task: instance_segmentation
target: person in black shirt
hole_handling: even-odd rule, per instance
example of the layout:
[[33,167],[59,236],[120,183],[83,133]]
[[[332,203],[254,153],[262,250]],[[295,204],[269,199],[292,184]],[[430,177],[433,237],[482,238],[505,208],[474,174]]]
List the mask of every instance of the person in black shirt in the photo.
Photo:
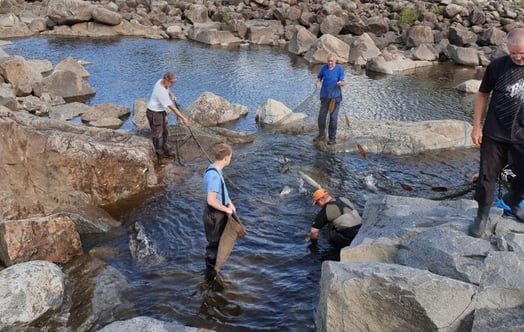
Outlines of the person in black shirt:
[[[480,146],[480,162],[479,175],[476,186],[475,199],[478,203],[477,216],[469,227],[469,235],[476,237],[482,237],[487,227],[490,208],[494,200],[494,186],[501,171],[511,158],[513,164],[516,180],[512,182],[511,188],[503,200],[508,204],[515,215],[522,215],[520,203],[524,197],[524,73],[524,28],[517,28],[510,31],[507,36],[507,48],[509,54],[495,59],[486,68],[475,102],[474,109],[473,128],[471,134],[473,143]],[[490,96],[489,106],[486,113],[486,108]],[[481,125],[485,115],[484,126]]]

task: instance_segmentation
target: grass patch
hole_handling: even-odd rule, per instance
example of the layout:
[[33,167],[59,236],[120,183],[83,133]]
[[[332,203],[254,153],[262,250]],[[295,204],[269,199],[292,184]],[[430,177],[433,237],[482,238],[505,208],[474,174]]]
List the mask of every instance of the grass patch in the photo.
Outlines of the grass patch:
[[404,7],[401,11],[399,15],[399,24],[404,24],[411,25],[416,21],[419,19],[420,13],[416,8],[412,7]]
[[[443,15],[444,11],[444,7],[443,6],[439,6],[435,4],[433,4],[431,8],[431,11],[435,14],[439,15]],[[524,3],[524,0],[520,0],[523,1]]]

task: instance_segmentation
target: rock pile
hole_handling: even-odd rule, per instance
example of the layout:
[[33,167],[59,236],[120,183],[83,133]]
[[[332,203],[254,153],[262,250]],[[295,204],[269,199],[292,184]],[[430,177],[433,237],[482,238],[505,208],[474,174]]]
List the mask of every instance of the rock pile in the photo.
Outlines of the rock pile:
[[501,1],[475,0],[411,1],[410,0],[384,1],[353,0],[335,1],[314,0],[305,2],[293,0],[171,1],[125,0],[107,1],[55,0],[33,1],[5,0],[0,7],[0,38],[17,38],[38,35],[76,37],[96,37],[141,36],[149,38],[188,39],[212,45],[226,45],[242,43],[265,45],[279,45],[313,63],[324,62],[328,53],[335,53],[341,62],[364,67],[370,70],[389,74],[441,61],[449,60],[459,65],[474,66],[485,66],[493,56],[501,54],[505,36],[510,29],[520,25],[524,10],[517,2],[507,0]]

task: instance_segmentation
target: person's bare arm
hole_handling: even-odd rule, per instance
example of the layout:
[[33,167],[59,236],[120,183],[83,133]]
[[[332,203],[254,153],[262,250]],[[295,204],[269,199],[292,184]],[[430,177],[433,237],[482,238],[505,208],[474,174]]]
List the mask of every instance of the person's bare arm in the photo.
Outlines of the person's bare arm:
[[230,207],[228,207],[224,205],[218,200],[217,196],[217,192],[211,191],[207,193],[207,204],[216,209],[217,210],[224,212],[228,214],[231,214],[235,211]]
[[187,118],[173,105],[168,105],[169,109],[181,120],[183,124],[187,126],[189,123]]
[[482,142],[482,123],[486,109],[489,97],[489,93],[478,92],[475,101],[474,107],[473,128],[470,136],[472,140],[475,145],[480,145]]

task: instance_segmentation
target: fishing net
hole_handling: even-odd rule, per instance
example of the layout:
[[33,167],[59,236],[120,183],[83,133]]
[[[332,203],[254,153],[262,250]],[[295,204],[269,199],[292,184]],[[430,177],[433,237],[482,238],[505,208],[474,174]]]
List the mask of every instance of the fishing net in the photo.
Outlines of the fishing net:
[[[293,113],[305,113],[308,117],[305,121],[305,125],[317,125],[317,119],[320,108],[320,89],[315,89],[312,93],[305,98],[297,107],[293,109]],[[345,121],[343,122],[349,123],[349,119],[348,112],[345,107],[346,106],[344,93],[344,89],[342,89],[343,100],[340,103],[338,117],[338,122]]]
[[304,113],[308,115],[308,116],[312,116],[317,114],[320,106],[319,91],[318,89],[315,89],[312,93],[303,100],[293,111],[293,112],[298,113]]

